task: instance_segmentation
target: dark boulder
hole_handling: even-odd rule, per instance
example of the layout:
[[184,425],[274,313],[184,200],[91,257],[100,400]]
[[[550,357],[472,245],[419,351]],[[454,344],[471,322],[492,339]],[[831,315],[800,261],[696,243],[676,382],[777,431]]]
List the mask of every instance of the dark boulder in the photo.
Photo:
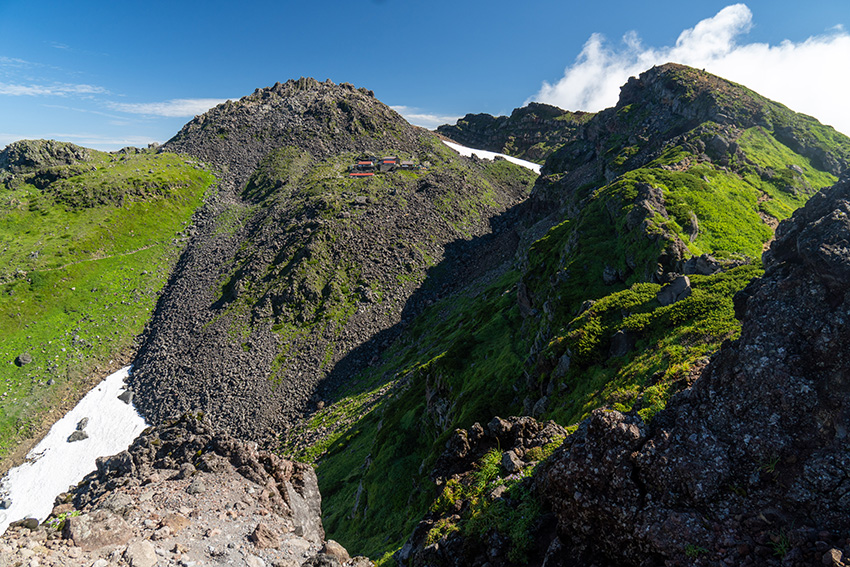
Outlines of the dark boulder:
[[119,394],[118,399],[122,401],[126,404],[131,404],[133,399],[133,390],[128,389]]
[[85,431],[81,430],[75,430],[68,438],[67,440],[69,443],[84,440],[89,437]]
[[691,292],[690,279],[686,276],[678,276],[671,282],[660,289],[656,296],[659,303],[663,306],[667,306],[682,300],[690,296]]

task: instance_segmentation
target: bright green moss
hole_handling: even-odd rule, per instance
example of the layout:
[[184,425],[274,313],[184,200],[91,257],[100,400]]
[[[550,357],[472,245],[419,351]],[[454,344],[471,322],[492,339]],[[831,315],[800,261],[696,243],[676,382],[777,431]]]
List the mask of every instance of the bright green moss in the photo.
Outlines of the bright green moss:
[[[213,175],[173,154],[110,154],[92,152],[93,158],[82,167],[66,166],[73,173],[39,190],[25,184],[0,189],[0,313],[0,427],[0,456],[12,448],[19,437],[26,437],[48,411],[68,398],[74,399],[96,373],[95,366],[107,366],[112,359],[124,358],[151,314],[159,290],[164,284],[185,241],[177,239],[213,181]],[[11,363],[22,351],[32,354],[33,363],[19,368]]]

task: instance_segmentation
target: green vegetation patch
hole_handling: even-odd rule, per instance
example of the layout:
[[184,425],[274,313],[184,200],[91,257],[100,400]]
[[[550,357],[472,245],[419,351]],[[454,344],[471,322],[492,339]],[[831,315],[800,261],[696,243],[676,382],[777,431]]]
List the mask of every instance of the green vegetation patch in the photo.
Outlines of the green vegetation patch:
[[[628,289],[608,295],[596,301],[555,335],[543,355],[549,360],[549,369],[541,374],[540,381],[553,382],[548,415],[561,424],[575,423],[585,418],[595,408],[605,405],[624,412],[635,410],[647,421],[665,406],[670,394],[689,384],[695,370],[702,366],[723,341],[737,338],[741,325],[734,316],[733,295],[762,273],[758,266],[747,265],[709,276],[690,275],[692,294],[685,299],[668,306],[661,306],[655,298],[661,285],[646,283],[635,284]],[[625,354],[616,357],[611,354],[612,339],[617,332],[625,333],[630,346]],[[556,374],[557,363],[565,354],[570,360],[569,370],[563,377]]]
[[472,471],[458,478],[449,479],[429,509],[428,515],[436,520],[433,527],[426,536],[425,545],[429,545],[458,535],[479,542],[479,548],[488,545],[487,539],[493,531],[507,536],[509,548],[507,558],[517,564],[527,563],[529,553],[532,549],[534,532],[541,519],[542,507],[532,481],[535,472],[563,441],[561,437],[544,446],[532,449],[526,457],[537,462],[517,473],[509,474],[501,467],[502,453],[499,449],[492,449],[476,462]]
[[521,369],[525,342],[516,338],[511,330],[521,325],[514,297],[504,292],[516,282],[518,274],[511,271],[477,296],[439,302],[430,307],[413,324],[406,345],[397,344],[383,357],[382,362],[357,377],[351,385],[353,392],[334,405],[342,411],[359,401],[355,392],[385,388],[381,396],[373,398],[367,414],[337,436],[319,462],[317,472],[324,497],[323,513],[326,530],[342,542],[377,557],[390,550],[398,548],[437,496],[427,474],[454,427],[467,426],[510,408],[519,409],[510,388],[505,388]]
[[[76,398],[94,370],[127,353],[147,321],[158,296],[185,241],[180,235],[215,177],[174,154],[108,154],[91,150],[89,162],[64,166],[72,171],[40,189],[28,182],[36,178],[19,175],[0,190],[0,361],[0,456],[8,453],[20,439],[27,437],[52,409],[67,400]],[[32,356],[32,362],[19,367],[14,362],[23,352]]]

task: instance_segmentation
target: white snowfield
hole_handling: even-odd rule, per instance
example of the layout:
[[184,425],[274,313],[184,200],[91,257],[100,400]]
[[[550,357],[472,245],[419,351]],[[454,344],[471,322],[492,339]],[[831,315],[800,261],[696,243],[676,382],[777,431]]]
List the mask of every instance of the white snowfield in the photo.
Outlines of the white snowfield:
[[[86,475],[96,469],[96,458],[115,454],[127,449],[131,442],[148,426],[131,404],[124,403],[117,398],[125,388],[124,379],[128,376],[130,367],[126,367],[109,376],[87,393],[74,408],[54,424],[42,441],[27,454],[27,462],[10,470],[0,483],[0,500],[7,499],[11,501],[10,508],[0,511],[0,534],[4,533],[11,522],[28,517],[44,520],[52,510],[55,497],[80,481]],[[76,429],[77,424],[84,418],[90,419],[84,429],[89,438],[69,443],[68,438]]]
[[467,157],[474,155],[482,159],[493,159],[498,156],[518,165],[528,168],[539,174],[541,169],[540,165],[535,163],[503,154],[484,150],[472,149],[449,141],[443,140],[444,144],[456,151],[461,155]]

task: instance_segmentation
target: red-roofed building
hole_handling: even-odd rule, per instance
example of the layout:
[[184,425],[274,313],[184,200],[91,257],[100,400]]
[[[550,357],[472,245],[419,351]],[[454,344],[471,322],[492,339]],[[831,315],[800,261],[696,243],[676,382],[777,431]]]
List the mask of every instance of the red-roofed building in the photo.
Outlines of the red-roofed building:
[[387,156],[380,159],[378,166],[379,171],[383,172],[387,172],[395,170],[398,166],[399,162],[399,158],[394,156]]

